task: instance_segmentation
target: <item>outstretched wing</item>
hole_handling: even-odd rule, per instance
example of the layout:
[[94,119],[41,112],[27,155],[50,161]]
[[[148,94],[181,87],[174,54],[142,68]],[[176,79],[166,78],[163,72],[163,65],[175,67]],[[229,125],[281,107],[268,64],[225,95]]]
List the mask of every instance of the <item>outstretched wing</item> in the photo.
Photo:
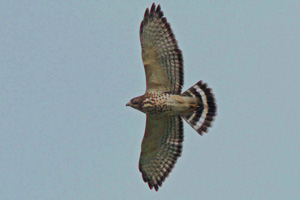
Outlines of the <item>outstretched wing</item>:
[[171,171],[178,158],[181,154],[182,150],[183,134],[183,125],[182,120],[180,116],[162,115],[153,115],[147,114],[146,126],[144,138],[143,137],[142,147],[139,164],[139,169],[142,174],[143,180],[148,183],[151,190],[154,187],[157,192],[158,188]]
[[161,11],[160,4],[156,7],[154,2],[150,10],[147,8],[145,12],[143,21],[141,22],[140,31],[140,38],[142,49],[142,57],[144,65],[146,77],[146,83],[147,87],[146,92],[153,92],[160,93],[169,92],[175,94],[180,94],[182,86],[184,81],[183,76],[183,60],[181,51],[178,47],[177,42],[169,24]]

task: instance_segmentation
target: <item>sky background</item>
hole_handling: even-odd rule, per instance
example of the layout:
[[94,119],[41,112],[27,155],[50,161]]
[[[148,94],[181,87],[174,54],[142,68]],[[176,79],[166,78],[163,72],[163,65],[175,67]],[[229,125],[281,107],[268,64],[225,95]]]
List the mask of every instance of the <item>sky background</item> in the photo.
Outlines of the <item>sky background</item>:
[[183,152],[172,172],[158,192],[149,189],[147,184],[143,182],[138,166],[140,148],[145,126],[145,115],[124,105],[132,98],[143,94],[145,90],[145,80],[139,41],[139,26],[146,8],[151,6],[152,1],[81,1],[77,0],[63,1],[14,1],[2,0],[0,6],[0,200],[27,200],[40,199],[44,200],[145,199],[232,199],[297,199],[300,194],[300,119],[300,52],[300,1],[278,1],[274,0],[254,1],[158,1],[173,30],[184,58],[185,72],[184,91],[201,79],[213,89],[218,107],[217,117],[208,133],[201,137],[184,121],[185,133]]

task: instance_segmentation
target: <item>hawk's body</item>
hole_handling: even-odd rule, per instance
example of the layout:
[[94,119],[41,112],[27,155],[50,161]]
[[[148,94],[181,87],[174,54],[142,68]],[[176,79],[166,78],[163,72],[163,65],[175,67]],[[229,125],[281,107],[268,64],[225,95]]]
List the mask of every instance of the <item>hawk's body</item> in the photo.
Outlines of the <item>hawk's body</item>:
[[180,115],[189,114],[192,108],[192,104],[196,106],[197,102],[197,99],[192,97],[177,95],[175,95],[167,93],[163,93],[163,94],[151,92],[152,93],[146,93],[145,95],[141,96],[143,99],[141,105],[141,107],[137,108],[139,110],[147,114],[161,114],[176,115]]
[[182,117],[188,123],[201,135],[210,127],[216,113],[216,106],[214,98],[210,88],[204,83],[200,81],[183,93],[180,92],[183,85],[183,58],[169,24],[164,17],[159,5],[156,8],[154,3],[150,10],[146,9],[145,15],[140,27],[140,37],[142,49],[142,57],[144,65],[146,78],[146,91],[144,95],[132,99],[127,105],[145,113],[147,117],[145,133],[142,144],[142,148],[139,165],[144,181],[148,183],[150,188],[157,190],[172,169],[179,156],[181,155],[183,138],[183,128]]

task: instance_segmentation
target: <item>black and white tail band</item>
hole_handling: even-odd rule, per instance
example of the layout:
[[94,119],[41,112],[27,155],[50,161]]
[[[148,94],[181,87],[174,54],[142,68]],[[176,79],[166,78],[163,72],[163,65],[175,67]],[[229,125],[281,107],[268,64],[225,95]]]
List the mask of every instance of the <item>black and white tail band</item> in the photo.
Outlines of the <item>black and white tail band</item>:
[[200,81],[182,94],[182,95],[187,96],[196,97],[199,101],[198,106],[199,106],[191,115],[183,116],[182,116],[188,124],[194,128],[201,136],[203,132],[208,132],[208,127],[211,127],[215,116],[216,116],[216,105],[215,101],[214,96],[210,88],[208,88],[206,84],[201,81]]

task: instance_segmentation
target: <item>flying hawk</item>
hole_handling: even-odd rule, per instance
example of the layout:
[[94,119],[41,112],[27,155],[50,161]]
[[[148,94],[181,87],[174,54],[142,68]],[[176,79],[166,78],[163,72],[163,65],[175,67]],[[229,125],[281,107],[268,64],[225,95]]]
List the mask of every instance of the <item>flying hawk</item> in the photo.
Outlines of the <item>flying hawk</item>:
[[146,78],[146,91],[144,95],[132,99],[126,105],[134,108],[146,114],[146,125],[144,137],[142,143],[139,166],[144,181],[148,183],[151,190],[154,186],[156,192],[171,171],[182,151],[183,133],[183,125],[182,118],[201,135],[209,130],[207,128],[212,126],[212,122],[216,114],[216,103],[211,89],[204,83],[200,81],[186,91],[181,93],[184,80],[182,53],[178,46],[169,24],[163,14],[160,5],[156,6],[153,2],[151,9],[146,9],[143,20],[140,26],[140,39],[142,50],[142,56]]

